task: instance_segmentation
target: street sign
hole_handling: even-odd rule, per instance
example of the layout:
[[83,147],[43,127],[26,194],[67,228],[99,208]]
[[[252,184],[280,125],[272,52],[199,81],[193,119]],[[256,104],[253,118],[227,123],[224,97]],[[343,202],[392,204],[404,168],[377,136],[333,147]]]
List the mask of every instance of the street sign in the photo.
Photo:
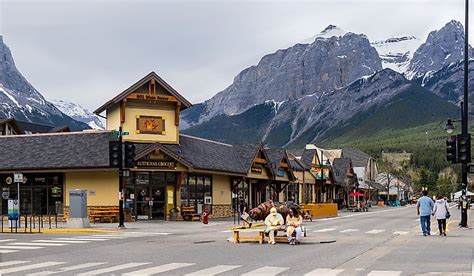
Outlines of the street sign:
[[111,132],[113,136],[119,138],[117,137],[129,135],[129,132],[125,131],[119,132],[121,131],[113,130]]
[[3,191],[2,194],[2,198],[6,200],[7,198],[8,200],[10,196],[10,192],[8,191]]
[[20,172],[15,172],[14,175],[14,182],[17,183],[22,183],[23,181],[23,174]]

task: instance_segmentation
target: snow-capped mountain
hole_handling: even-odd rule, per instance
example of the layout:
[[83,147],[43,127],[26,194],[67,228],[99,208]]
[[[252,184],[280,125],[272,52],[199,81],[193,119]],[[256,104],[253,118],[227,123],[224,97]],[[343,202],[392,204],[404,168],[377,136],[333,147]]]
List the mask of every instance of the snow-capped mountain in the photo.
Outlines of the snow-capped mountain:
[[422,77],[427,74],[431,74],[451,64],[459,61],[463,59],[464,47],[464,27],[460,22],[453,20],[440,29],[430,32],[426,40],[415,52],[405,74],[409,80]]
[[20,120],[54,126],[68,126],[72,130],[80,130],[89,128],[86,124],[77,121],[64,114],[42,96],[26,79],[19,71],[16,66],[10,50],[3,42],[3,36],[0,35],[0,118],[15,118]]
[[105,125],[106,121],[105,119],[96,115],[92,112],[84,108],[78,104],[62,100],[52,100],[51,102],[62,112],[72,118],[78,121],[85,123],[94,129],[105,129]]
[[389,68],[397,72],[402,73],[406,72],[415,52],[422,43],[421,40],[413,36],[405,36],[401,37],[395,37],[384,40],[372,42],[371,44],[377,51],[379,55],[382,60],[382,68]]
[[238,74],[230,86],[202,104],[182,113],[185,127],[201,123],[221,114],[239,114],[252,107],[270,100],[278,102],[298,99],[306,95],[319,95],[342,87],[363,76],[370,75],[377,71],[382,69],[381,60],[376,50],[372,47],[366,36],[361,34],[347,33],[334,26],[330,25],[319,34],[311,44],[297,44],[286,49],[279,50],[262,58],[257,65],[245,69]]

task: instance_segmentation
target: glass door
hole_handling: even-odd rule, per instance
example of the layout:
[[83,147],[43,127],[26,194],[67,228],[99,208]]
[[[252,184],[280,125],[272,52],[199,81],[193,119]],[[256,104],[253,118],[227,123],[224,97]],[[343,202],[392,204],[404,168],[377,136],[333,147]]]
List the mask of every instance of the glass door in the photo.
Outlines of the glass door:
[[164,220],[166,218],[165,213],[165,186],[152,185],[151,190],[152,204],[151,208],[152,216],[153,219],[162,219]]

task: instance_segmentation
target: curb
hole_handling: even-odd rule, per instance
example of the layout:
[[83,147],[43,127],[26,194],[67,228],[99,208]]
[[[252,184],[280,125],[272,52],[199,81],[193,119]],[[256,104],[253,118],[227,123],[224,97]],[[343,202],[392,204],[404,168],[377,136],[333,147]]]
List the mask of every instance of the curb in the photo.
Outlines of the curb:
[[47,234],[64,233],[116,233],[119,231],[100,229],[43,229],[42,232],[43,233]]

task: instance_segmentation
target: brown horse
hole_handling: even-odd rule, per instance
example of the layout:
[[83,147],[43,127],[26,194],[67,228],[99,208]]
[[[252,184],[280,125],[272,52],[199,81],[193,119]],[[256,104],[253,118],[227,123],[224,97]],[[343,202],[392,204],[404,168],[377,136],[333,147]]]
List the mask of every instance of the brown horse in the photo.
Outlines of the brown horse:
[[281,203],[276,203],[271,200],[267,200],[267,201],[262,203],[248,212],[249,215],[253,220],[258,221],[265,220],[265,218],[270,214],[270,210],[273,206],[274,207],[276,208],[278,213],[280,213],[283,217],[286,224],[286,216],[288,215],[290,208],[295,208],[299,211],[299,207],[296,203],[289,201]]

